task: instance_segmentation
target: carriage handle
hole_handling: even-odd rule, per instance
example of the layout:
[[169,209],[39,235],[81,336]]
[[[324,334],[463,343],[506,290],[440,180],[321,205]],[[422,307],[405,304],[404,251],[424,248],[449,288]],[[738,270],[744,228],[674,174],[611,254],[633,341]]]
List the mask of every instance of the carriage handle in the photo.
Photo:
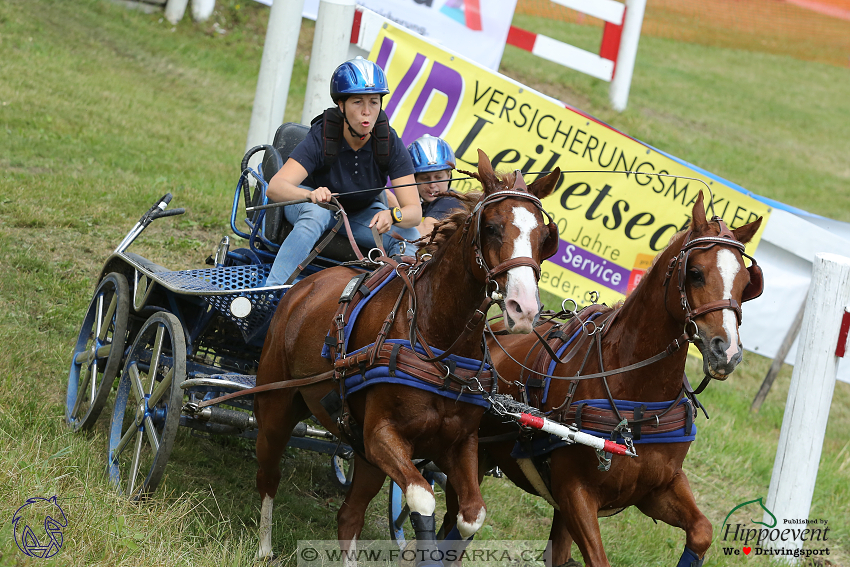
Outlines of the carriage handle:
[[159,218],[184,214],[185,208],[179,208],[168,210],[166,208],[174,196],[169,191],[155,202],[147,212],[143,214],[135,225],[116,248],[114,252],[115,254],[124,252],[147,227],[150,223]]

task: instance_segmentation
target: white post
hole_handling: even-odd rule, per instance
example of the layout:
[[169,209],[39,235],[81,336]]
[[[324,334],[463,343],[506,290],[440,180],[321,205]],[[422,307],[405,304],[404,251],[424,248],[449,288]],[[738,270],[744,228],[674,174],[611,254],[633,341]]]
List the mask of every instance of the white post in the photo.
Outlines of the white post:
[[[765,505],[776,517],[778,531],[790,528],[824,528],[823,524],[815,526],[785,524],[785,519],[808,519],[809,515],[836,378],[839,359],[835,354],[840,327],[845,307],[850,301],[850,258],[828,253],[820,253],[815,256],[811,284],[806,303],[796,360],[787,399],[772,476]],[[779,539],[761,544],[766,548],[784,549],[801,549],[803,542],[789,537],[786,542]],[[769,526],[773,520],[766,512],[763,521]],[[793,556],[782,555],[788,562],[797,563]]]
[[[276,0],[271,8],[250,125],[247,139],[246,150],[256,145],[271,143],[275,132],[283,120],[300,29],[304,0]],[[254,162],[258,161],[262,154],[255,155]]]
[[619,112],[625,111],[627,105],[642,26],[646,4],[646,0],[626,0],[626,7],[620,44],[614,72],[609,91],[609,97],[613,108]]
[[167,0],[164,12],[165,17],[171,24],[176,25],[183,17],[189,0]]
[[194,20],[198,22],[204,22],[211,16],[215,6],[215,0],[192,0],[192,15]]
[[313,43],[301,122],[307,126],[313,118],[332,105],[329,86],[333,71],[347,59],[355,8],[355,0],[320,0]]

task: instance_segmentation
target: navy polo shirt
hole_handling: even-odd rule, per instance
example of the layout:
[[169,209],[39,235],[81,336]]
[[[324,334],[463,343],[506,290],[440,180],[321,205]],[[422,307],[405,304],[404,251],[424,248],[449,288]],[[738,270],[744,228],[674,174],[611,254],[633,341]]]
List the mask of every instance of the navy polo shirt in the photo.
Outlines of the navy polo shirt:
[[[359,190],[386,187],[387,179],[381,175],[380,169],[373,158],[372,143],[370,139],[360,150],[354,151],[343,137],[340,141],[340,148],[337,160],[329,171],[316,173],[324,164],[322,129],[322,121],[312,125],[307,136],[292,152],[290,157],[303,166],[309,175],[303,184],[316,188],[324,186],[333,192],[343,194],[337,199],[349,213],[364,209],[377,200],[382,191],[369,192],[345,197],[345,193]],[[391,154],[389,164],[389,178],[394,179],[413,174],[414,170],[410,156],[394,129],[390,128],[391,144]]]
[[422,201],[422,216],[433,218],[438,221],[446,218],[455,209],[464,209],[464,207],[458,199],[451,195],[454,191],[449,191],[449,193],[441,196],[430,202]]

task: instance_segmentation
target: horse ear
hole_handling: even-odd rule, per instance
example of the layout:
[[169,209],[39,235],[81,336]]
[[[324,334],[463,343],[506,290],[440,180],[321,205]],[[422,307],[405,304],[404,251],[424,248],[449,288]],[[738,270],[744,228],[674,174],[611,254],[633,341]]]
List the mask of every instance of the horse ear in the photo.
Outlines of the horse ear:
[[498,188],[498,180],[487,155],[480,149],[478,149],[478,158],[479,156],[478,168],[480,179],[485,195],[492,192]]
[[732,231],[736,239],[743,244],[750,242],[760,227],[764,217],[759,217],[757,220],[737,228]]
[[700,232],[707,226],[707,222],[704,204],[703,193],[701,189],[692,210],[692,229],[696,232]]
[[542,200],[550,195],[555,188],[560,177],[560,168],[556,167],[554,170],[544,177],[538,179],[531,183],[528,187],[529,192]]

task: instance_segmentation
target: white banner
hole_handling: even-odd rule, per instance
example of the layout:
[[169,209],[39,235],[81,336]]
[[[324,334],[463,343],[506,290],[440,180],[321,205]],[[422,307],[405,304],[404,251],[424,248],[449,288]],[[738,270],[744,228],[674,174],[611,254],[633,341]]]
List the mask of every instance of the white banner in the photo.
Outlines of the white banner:
[[[395,23],[464,56],[489,69],[498,70],[516,5],[516,0],[357,0],[357,4],[373,11]],[[315,20],[320,0],[305,0],[304,17]],[[271,4],[271,0],[258,0],[265,4]]]

